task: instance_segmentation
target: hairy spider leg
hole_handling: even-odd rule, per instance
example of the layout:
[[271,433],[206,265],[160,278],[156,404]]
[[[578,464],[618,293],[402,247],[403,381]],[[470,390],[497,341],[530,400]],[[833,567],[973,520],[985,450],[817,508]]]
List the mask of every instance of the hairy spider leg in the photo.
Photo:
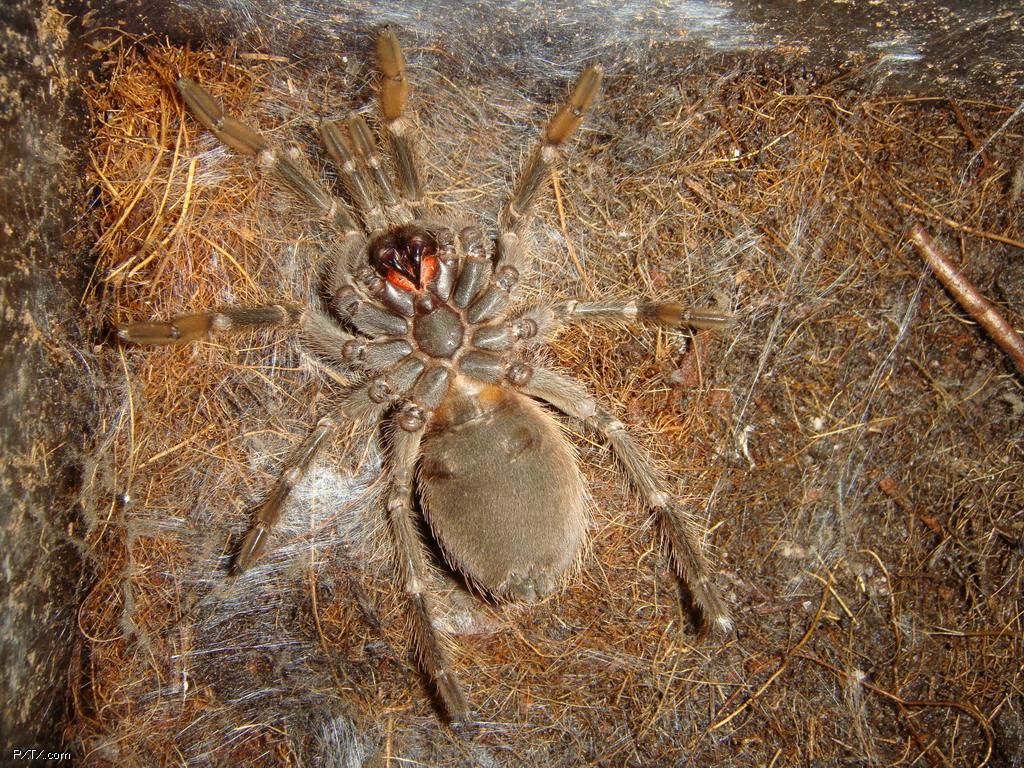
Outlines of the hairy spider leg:
[[520,270],[525,253],[521,240],[521,233],[532,212],[536,197],[560,159],[559,147],[578,129],[600,89],[603,70],[597,65],[591,65],[581,74],[569,96],[550,121],[520,174],[512,195],[499,215],[498,224],[498,264],[511,266]]
[[413,126],[404,113],[409,87],[406,75],[404,58],[398,38],[390,28],[385,28],[379,35],[376,43],[377,63],[382,76],[380,81],[379,102],[390,144],[402,196],[413,208],[418,207],[422,200],[422,190],[413,143]]
[[360,228],[343,201],[333,195],[320,183],[311,179],[304,169],[300,153],[296,149],[283,152],[276,148],[258,131],[227,115],[221,106],[206,90],[190,79],[182,77],[176,85],[196,119],[222,142],[239,152],[256,158],[259,166],[273,174],[295,192],[304,203],[316,213],[316,217],[343,234],[360,232]]
[[444,708],[452,723],[463,723],[469,718],[469,707],[461,686],[451,667],[450,656],[444,636],[435,628],[433,598],[429,590],[429,574],[424,545],[417,530],[413,501],[413,484],[425,425],[414,431],[407,431],[398,424],[392,442],[392,465],[387,503],[388,519],[396,545],[396,568],[400,583],[412,605],[412,625],[415,651],[424,671],[433,684]]
[[699,624],[705,631],[713,628],[726,633],[732,626],[725,603],[713,581],[699,542],[700,526],[693,518],[675,505],[650,454],[636,443],[623,424],[597,403],[581,384],[553,371],[537,368],[528,382],[520,388],[524,393],[548,403],[569,416],[579,420],[597,432],[608,442],[625,473],[648,507],[656,513],[669,546],[671,560],[681,584],[688,592],[699,615]]

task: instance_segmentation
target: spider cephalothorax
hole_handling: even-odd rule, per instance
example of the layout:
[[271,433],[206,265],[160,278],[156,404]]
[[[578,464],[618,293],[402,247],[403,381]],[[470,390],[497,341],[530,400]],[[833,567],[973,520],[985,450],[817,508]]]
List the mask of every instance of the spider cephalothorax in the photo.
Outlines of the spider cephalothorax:
[[561,585],[581,553],[586,532],[587,492],[574,450],[549,408],[554,408],[600,434],[609,443],[631,482],[660,520],[676,572],[690,594],[697,615],[707,626],[729,627],[727,611],[709,576],[694,524],[674,502],[651,457],[635,443],[623,426],[572,378],[530,364],[532,348],[568,323],[607,320],[647,321],[669,326],[721,327],[729,316],[714,310],[691,310],[676,302],[616,301],[515,303],[521,268],[532,260],[520,236],[565,140],[577,129],[600,87],[601,72],[595,65],[585,70],[564,105],[551,119],[489,237],[476,228],[443,223],[424,201],[405,104],[408,90],[403,57],[394,33],[384,30],[377,43],[383,123],[397,185],[389,175],[368,125],[356,115],[342,125],[326,121],[319,131],[338,168],[349,204],[304,174],[302,163],[291,152],[278,150],[261,134],[228,116],[204,89],[183,77],[178,88],[198,120],[224,143],[252,157],[296,193],[335,240],[325,272],[327,309],[284,302],[256,307],[231,307],[154,322],[128,323],[118,333],[125,342],[178,345],[211,334],[257,327],[293,329],[302,345],[354,379],[337,410],[323,416],[286,464],[238,552],[235,568],[243,571],[260,557],[291,493],[339,421],[392,420],[386,510],[395,548],[396,575],[409,598],[419,658],[452,721],[467,720],[470,711],[435,625],[427,556],[417,530],[415,496],[449,565],[480,591],[498,598],[537,599]]

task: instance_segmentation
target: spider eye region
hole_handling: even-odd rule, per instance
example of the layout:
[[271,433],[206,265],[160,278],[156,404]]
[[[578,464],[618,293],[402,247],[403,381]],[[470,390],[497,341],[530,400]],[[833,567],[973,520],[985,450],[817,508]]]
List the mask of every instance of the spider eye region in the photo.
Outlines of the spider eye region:
[[422,292],[433,278],[437,270],[437,259],[438,245],[435,236],[426,230],[414,225],[407,225],[390,230],[374,239],[369,248],[369,263],[380,276],[395,287],[408,292]]

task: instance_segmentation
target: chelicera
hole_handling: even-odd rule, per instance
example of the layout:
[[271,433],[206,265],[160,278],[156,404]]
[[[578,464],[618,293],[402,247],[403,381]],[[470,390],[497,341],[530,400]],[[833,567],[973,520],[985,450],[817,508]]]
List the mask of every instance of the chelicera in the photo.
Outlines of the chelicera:
[[676,504],[651,459],[616,418],[571,377],[530,364],[532,350],[567,324],[621,320],[718,329],[730,320],[723,311],[690,309],[675,301],[542,301],[523,306],[515,302],[520,273],[531,260],[523,232],[565,141],[577,130],[600,88],[601,70],[595,65],[585,70],[546,128],[521,173],[493,233],[440,218],[424,201],[416,157],[413,125],[404,112],[408,89],[403,56],[396,36],[387,29],[376,40],[386,158],[362,117],[320,125],[320,133],[346,191],[344,200],[305,173],[299,156],[275,147],[261,134],[229,116],[201,86],[183,77],[177,86],[196,119],[226,145],[250,156],[297,194],[330,235],[323,307],[283,302],[260,306],[231,306],[155,322],[132,322],[119,327],[122,341],[143,344],[182,344],[213,334],[272,327],[294,335],[302,346],[355,379],[338,409],[323,416],[287,461],[236,555],[235,570],[244,572],[266,551],[289,496],[340,422],[391,420],[386,513],[395,548],[395,573],[409,599],[417,656],[452,722],[469,720],[470,710],[436,623],[426,552],[416,525],[420,509],[449,565],[479,592],[497,599],[537,600],[556,591],[581,555],[587,528],[587,489],[576,455],[553,412],[558,411],[597,432],[608,442],[629,480],[658,518],[676,571],[701,625],[729,629],[729,617],[701,551],[699,526]]

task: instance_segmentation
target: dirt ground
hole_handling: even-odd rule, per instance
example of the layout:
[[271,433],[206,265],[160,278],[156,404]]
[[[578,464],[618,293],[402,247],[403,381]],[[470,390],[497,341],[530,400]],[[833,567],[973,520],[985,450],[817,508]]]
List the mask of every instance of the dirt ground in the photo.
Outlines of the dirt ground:
[[[393,582],[381,498],[386,452],[373,425],[341,430],[302,482],[264,563],[233,583],[226,577],[229,558],[288,455],[347,382],[283,333],[220,337],[182,348],[141,348],[97,338],[94,374],[104,396],[80,494],[90,579],[73,642],[65,739],[85,765],[942,765],[1024,765],[1022,562],[1024,555],[1024,396],[1021,373],[931,274],[907,238],[912,223],[922,223],[963,273],[1020,329],[1024,304],[1024,170],[1019,99],[889,94],[868,59],[817,69],[776,56],[728,57],[665,41],[606,62],[606,89],[565,158],[530,230],[536,262],[523,298],[670,297],[735,313],[730,331],[692,333],[637,326],[575,327],[559,335],[542,359],[586,383],[659,459],[682,505],[707,528],[706,544],[737,626],[726,636],[699,637],[689,625],[654,522],[597,438],[569,423],[593,497],[591,548],[562,593],[538,605],[482,605],[438,574],[446,627],[478,723],[455,732],[443,724],[409,649],[405,599]],[[241,49],[196,50],[109,34],[97,48],[98,74],[86,89],[93,124],[82,248],[96,260],[84,304],[102,326],[239,303],[313,299],[330,242],[247,159],[227,150],[188,116],[173,83],[183,73],[205,84],[230,112],[280,142],[301,145],[315,175],[335,176],[316,140],[317,122],[375,108],[371,46],[364,36],[327,59],[295,59]],[[443,215],[491,226],[525,152],[580,66],[513,76],[437,47],[409,45],[412,99],[430,204]]]

